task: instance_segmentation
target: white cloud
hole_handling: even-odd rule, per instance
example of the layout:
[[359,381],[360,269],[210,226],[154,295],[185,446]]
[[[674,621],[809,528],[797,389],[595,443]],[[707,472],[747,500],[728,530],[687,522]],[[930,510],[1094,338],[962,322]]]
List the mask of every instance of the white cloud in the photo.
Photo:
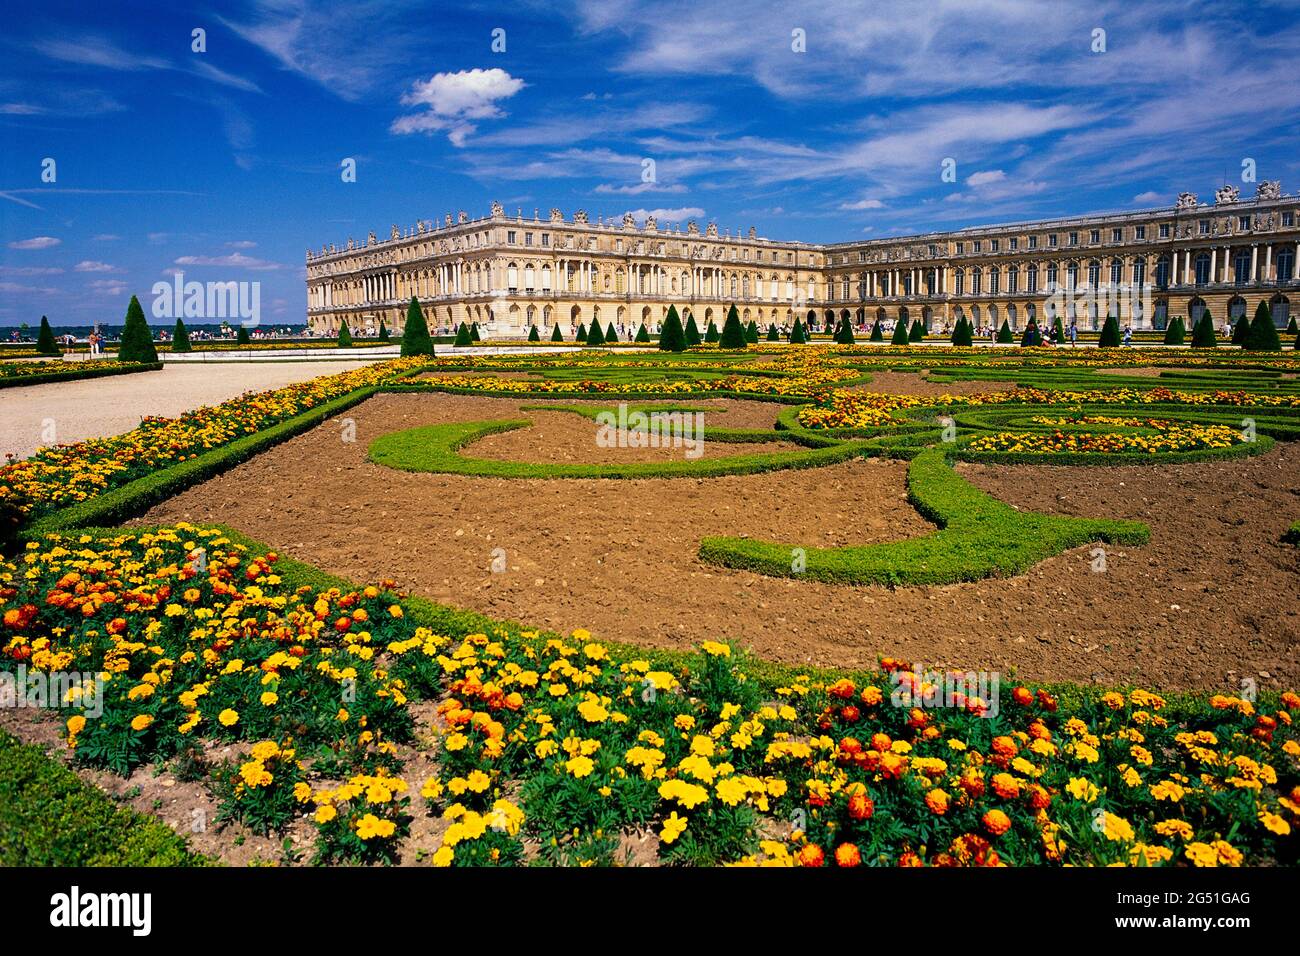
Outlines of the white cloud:
[[17,276],[32,276],[61,274],[64,270],[58,267],[27,267],[13,266],[0,264],[0,275]]
[[96,294],[113,297],[124,295],[127,290],[127,285],[125,281],[117,279],[106,279],[104,280],[95,280],[90,283],[90,289]]
[[121,237],[114,234],[99,234],[92,237],[92,241],[119,241]]
[[8,244],[9,248],[19,250],[35,250],[51,248],[60,244],[61,240],[57,238],[46,236],[39,236],[25,240],[13,241]]
[[971,187],[978,187],[998,182],[1003,182],[1006,178],[1006,172],[1000,169],[995,170],[978,171],[969,175],[966,179],[967,184]]
[[699,219],[704,217],[704,209],[697,207],[681,207],[677,208],[636,209],[628,211],[639,222],[644,222],[648,216],[653,216],[661,222],[670,221],[677,222],[693,218]]
[[246,256],[240,253],[231,253],[223,256],[180,256],[175,261],[175,265],[186,266],[203,266],[240,268],[258,271],[277,270],[283,268],[282,264]]
[[248,240],[239,240],[237,241],[226,242],[226,246],[230,248],[243,249],[255,248],[258,244],[254,241]]
[[643,183],[631,185],[616,185],[604,183],[598,185],[595,189],[595,193],[604,194],[636,195],[647,192],[672,193],[683,193],[687,191],[686,185],[680,183],[668,185],[664,185],[654,182]]
[[884,204],[881,200],[875,199],[864,199],[853,202],[840,204],[839,209],[844,210],[856,210],[879,209],[884,208]]
[[74,265],[74,271],[81,272],[110,272],[117,271],[115,266],[100,261],[92,260],[83,260]]
[[1162,194],[1155,191],[1145,191],[1133,197],[1133,203],[1146,205],[1158,203],[1165,198]]
[[438,73],[426,81],[417,82],[401,99],[402,104],[409,107],[428,106],[426,111],[399,117],[391,124],[390,131],[399,134],[445,131],[453,145],[463,146],[466,137],[476,131],[476,121],[502,118],[505,114],[496,102],[510,98],[526,86],[524,82],[499,68],[475,69],[453,73]]

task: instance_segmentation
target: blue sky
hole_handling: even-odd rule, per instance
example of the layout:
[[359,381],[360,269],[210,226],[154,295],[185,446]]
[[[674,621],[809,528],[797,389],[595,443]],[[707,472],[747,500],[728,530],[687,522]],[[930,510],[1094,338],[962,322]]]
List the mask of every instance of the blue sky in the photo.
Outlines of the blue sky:
[[[716,220],[720,228],[809,241],[844,241],[1055,215],[1166,205],[1184,188],[1207,198],[1225,179],[1241,184],[1242,159],[1254,159],[1259,179],[1280,179],[1286,193],[1300,188],[1299,3],[1031,2],[1016,0],[845,3],[829,0],[808,11],[783,2],[623,2],[408,3],[399,1],[224,0],[221,4],[65,3],[10,5],[0,43],[0,324],[120,322],[131,293],[146,301],[153,283],[181,269],[189,280],[260,280],[264,323],[302,323],[305,309],[304,250],[464,209],[477,217],[499,198],[510,213],[585,208],[592,218],[655,211],[661,221]],[[357,182],[342,182],[340,162],[356,159]],[[206,30],[206,53],[191,50],[193,29]],[[957,182],[941,181],[941,163],[955,159]],[[55,160],[56,181],[41,181],[46,158]],[[642,181],[646,159],[654,160],[655,182]],[[496,30],[504,30],[505,52],[492,49]]]

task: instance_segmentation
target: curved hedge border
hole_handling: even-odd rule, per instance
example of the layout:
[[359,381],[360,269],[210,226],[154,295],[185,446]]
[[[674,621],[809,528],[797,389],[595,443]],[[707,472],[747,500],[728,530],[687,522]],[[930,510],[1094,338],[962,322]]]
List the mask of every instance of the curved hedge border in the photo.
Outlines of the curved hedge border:
[[211,866],[215,861],[191,850],[184,840],[158,819],[117,806],[107,795],[82,781],[76,774],[45,754],[39,746],[22,744],[11,735],[0,730],[0,866]]
[[[530,420],[497,420],[424,426],[382,435],[369,446],[369,459],[376,464],[407,471],[518,479],[582,479],[693,478],[750,474],[789,469],[820,467],[861,456],[863,449],[856,443],[838,443],[786,453],[755,454],[710,460],[632,463],[623,465],[597,464],[557,465],[472,458],[457,454],[461,448],[489,435],[531,426]],[[794,441],[774,432],[757,432],[759,440]],[[755,440],[748,436],[730,441]]]
[[9,375],[0,367],[0,389],[78,380],[82,380],[160,370],[164,367],[162,362],[154,363],[123,363],[119,365],[79,369],[75,363],[60,363],[70,365],[66,371],[44,372]]
[[[1138,522],[1060,517],[1014,509],[970,485],[950,468],[941,449],[925,449],[914,458],[908,470],[908,497],[920,513],[940,526],[940,530],[919,538],[871,545],[828,548],[793,546],[733,537],[711,537],[702,539],[698,554],[704,562],[782,577],[805,577],[836,584],[935,585],[1017,574],[1062,551],[1098,540],[1110,543],[1143,544],[1149,540],[1149,527]],[[803,570],[795,570],[795,548],[801,548],[807,565]]]
[[208,451],[195,458],[178,463],[87,500],[53,512],[28,525],[19,532],[21,539],[30,540],[45,533],[69,531],[85,526],[110,525],[135,517],[175,494],[232,468],[265,450],[321,424],[326,419],[369,398],[381,389],[379,385],[372,385],[356,390],[287,420]]

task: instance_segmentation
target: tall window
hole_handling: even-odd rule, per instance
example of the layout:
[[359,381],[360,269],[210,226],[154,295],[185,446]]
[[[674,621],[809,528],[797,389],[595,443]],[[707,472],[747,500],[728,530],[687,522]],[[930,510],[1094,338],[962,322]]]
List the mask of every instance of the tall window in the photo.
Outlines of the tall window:
[[1019,271],[1017,266],[1013,264],[1009,266],[1007,276],[1007,292],[1013,294],[1018,293],[1019,277]]
[[1038,290],[1038,269],[1037,264],[1031,264],[1026,268],[1026,292],[1035,294]]
[[1112,260],[1110,268],[1110,281],[1112,285],[1118,285],[1122,282],[1123,264],[1120,259],[1116,258]]
[[1208,284],[1211,280],[1210,270],[1211,260],[1209,253],[1203,252],[1196,256],[1194,262],[1195,284],[1201,286]]
[[1233,259],[1234,267],[1235,281],[1237,285],[1242,285],[1247,284],[1250,278],[1251,254],[1248,249],[1242,248],[1237,251]]
[[964,287],[964,270],[958,268],[954,274],[954,293],[957,295],[963,295],[965,290]]
[[999,270],[995,267],[990,267],[988,275],[988,291],[992,294],[997,294],[999,291]]
[[1276,256],[1277,282],[1289,282],[1293,278],[1295,269],[1295,262],[1294,251],[1288,247],[1279,251]]
[[1156,285],[1160,288],[1166,288],[1169,286],[1171,269],[1171,259],[1167,254],[1161,256],[1158,260],[1156,268]]
[[1144,284],[1146,279],[1145,273],[1146,271],[1146,263],[1144,258],[1139,257],[1134,261],[1133,268],[1133,284],[1138,287]]

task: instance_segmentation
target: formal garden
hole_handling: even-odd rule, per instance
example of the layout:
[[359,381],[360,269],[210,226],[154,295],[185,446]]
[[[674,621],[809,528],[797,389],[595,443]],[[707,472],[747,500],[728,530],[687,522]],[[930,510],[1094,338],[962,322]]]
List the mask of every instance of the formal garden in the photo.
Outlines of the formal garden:
[[[1300,815],[1297,661],[1296,439],[1300,439],[1300,362],[1291,351],[742,343],[672,350],[407,356],[225,403],[0,465],[0,667],[13,675],[97,674],[52,707],[3,709],[0,786],[4,862],[233,864],[959,866],[1218,866],[1294,864]],[[660,415],[701,451],[649,441]],[[593,438],[614,420],[616,448]]]

